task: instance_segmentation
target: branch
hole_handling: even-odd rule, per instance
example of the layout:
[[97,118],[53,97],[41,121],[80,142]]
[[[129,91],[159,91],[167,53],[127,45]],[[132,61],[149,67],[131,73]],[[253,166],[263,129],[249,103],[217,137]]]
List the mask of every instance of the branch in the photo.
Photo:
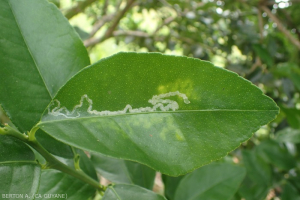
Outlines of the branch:
[[136,0],[128,0],[126,5],[124,9],[119,12],[114,20],[112,25],[109,27],[104,36],[104,39],[106,39],[112,36],[112,34],[115,29],[119,23],[120,21],[128,10],[129,10],[135,1]]
[[177,18],[175,17],[169,17],[165,19],[163,23],[164,24],[162,24],[156,28],[156,29],[153,33],[153,35],[157,33],[160,29],[164,27],[164,26],[169,24]]
[[142,31],[137,31],[125,30],[127,31],[123,30],[118,30],[113,32],[113,36],[128,36],[143,37],[148,38],[151,36],[147,33]]
[[111,19],[115,16],[112,14],[108,15],[106,15],[104,16],[94,24],[94,25],[91,32],[90,33],[89,38],[93,37],[103,26],[104,25],[111,20],[113,20]]
[[75,6],[71,8],[66,11],[65,16],[68,19],[70,19],[79,13],[84,11],[88,6],[98,0],[85,0],[80,2]]
[[296,25],[293,21],[293,20],[289,14],[285,9],[280,9],[279,11],[283,12],[283,13],[285,16],[287,20],[287,26],[295,29],[297,36],[298,34],[298,39],[300,39],[300,33]]
[[[165,41],[166,37],[167,36],[161,36],[149,35],[148,33],[141,31],[134,31],[126,30],[128,31],[121,30],[117,30],[119,31],[114,31],[113,36],[117,36],[115,37],[122,36],[131,36],[145,38],[152,38],[156,41],[161,41],[161,42]],[[192,39],[194,38],[182,37],[178,35],[172,34],[171,33],[171,37],[176,38],[176,39],[185,43],[189,45],[191,45],[195,44],[195,41]],[[197,42],[199,43],[196,43],[202,46],[207,49],[212,50],[213,48],[205,44]]]
[[264,37],[263,32],[264,28],[262,14],[261,10],[258,8],[258,21],[260,36],[260,41],[262,42]]
[[268,7],[264,6],[261,6],[262,10],[264,10],[271,19],[276,23],[278,28],[292,43],[293,44],[300,50],[300,41],[292,35],[290,33],[283,25],[277,17],[270,11]]
[[114,16],[116,16],[112,23],[112,24],[107,30],[103,36],[99,38],[92,38],[88,39],[85,41],[84,42],[85,47],[90,47],[96,45],[98,43],[102,42],[107,39],[113,36],[113,33],[120,21],[124,16],[127,11],[131,8],[135,1],[136,0],[128,0],[126,5],[124,9],[123,9]]
[[70,167],[64,164],[57,159],[44,148],[36,139],[34,135],[38,128],[36,127],[35,127],[30,131],[28,135],[23,134],[14,129],[7,125],[3,128],[0,127],[0,135],[5,135],[17,138],[22,141],[26,143],[37,151],[45,158],[47,162],[46,167],[49,168],[56,169],[60,171],[70,175],[92,186],[102,192],[106,191],[106,187],[102,186],[98,182],[87,175],[82,171],[77,170]]
[[106,15],[107,9],[109,3],[107,2],[110,0],[105,0],[102,10],[102,13],[101,11],[102,16],[105,15]]

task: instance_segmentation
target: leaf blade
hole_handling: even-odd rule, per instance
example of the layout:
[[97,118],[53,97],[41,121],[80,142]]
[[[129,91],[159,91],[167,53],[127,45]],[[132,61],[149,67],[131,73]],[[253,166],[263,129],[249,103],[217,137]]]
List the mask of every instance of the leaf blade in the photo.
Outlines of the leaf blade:
[[92,153],[91,155],[91,159],[98,173],[105,178],[114,183],[134,184],[151,190],[153,187],[155,175],[155,171],[148,167],[135,162],[117,159],[105,156],[100,154],[96,154]]
[[[41,171],[40,166],[35,163],[26,161],[28,162],[16,162],[4,163],[0,163],[0,174],[1,178],[0,189],[0,193],[9,195],[12,194],[19,194],[24,196],[24,199],[26,194],[31,197],[37,192],[39,185],[40,175]],[[15,197],[7,197],[10,199],[15,199]]]
[[103,197],[103,200],[113,200],[117,199],[120,200],[128,200],[126,199],[137,200],[143,199],[152,200],[166,200],[164,197],[151,191],[141,187],[135,185],[121,184],[116,184],[118,185],[110,186],[108,187]]
[[230,164],[222,163],[214,163],[209,165],[208,165],[201,168],[184,177],[180,182],[177,188],[175,195],[175,200],[184,199],[190,200],[201,199],[212,199],[210,200],[219,199],[231,199],[237,190],[239,185],[242,181],[246,173],[245,169],[241,167]]
[[[47,169],[42,171],[41,176],[41,181],[38,193],[42,195],[42,196],[47,195],[62,194],[66,195],[67,198],[73,200],[78,200],[87,199],[95,195],[96,189],[89,185],[69,175],[56,170],[51,169]],[[50,198],[48,195],[46,198]]]
[[[78,71],[89,64],[89,59],[86,50],[83,45],[78,36],[55,6],[44,0],[41,1],[31,0],[24,2],[12,0],[5,0],[0,2],[1,6],[1,19],[0,26],[4,27],[0,33],[0,51],[3,56],[0,57],[0,77],[1,83],[0,92],[6,95],[1,95],[0,100],[1,104],[14,123],[22,132],[30,130],[39,120],[43,111],[61,86],[72,76]],[[73,47],[76,47],[75,52]]]
[[[177,176],[209,163],[224,156],[230,151],[238,147],[240,143],[251,137],[252,133],[275,117],[278,112],[278,108],[272,99],[267,97],[255,86],[233,73],[213,66],[207,62],[184,57],[167,56],[156,53],[120,53],[105,59],[83,70],[69,81],[67,85],[61,89],[53,104],[45,114],[38,126],[56,138],[73,146],[123,159],[133,160],[149,166],[156,170],[166,174]],[[67,133],[72,131],[72,136]],[[159,102],[164,106],[158,106]],[[151,103],[153,107],[147,106]]]

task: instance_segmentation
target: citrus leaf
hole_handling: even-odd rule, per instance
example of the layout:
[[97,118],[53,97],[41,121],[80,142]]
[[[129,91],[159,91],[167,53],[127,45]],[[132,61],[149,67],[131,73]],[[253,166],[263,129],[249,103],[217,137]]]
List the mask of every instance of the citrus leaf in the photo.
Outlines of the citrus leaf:
[[300,200],[300,197],[299,190],[296,189],[298,188],[295,188],[292,184],[288,182],[283,188],[283,191],[281,197],[282,200],[287,200],[291,199],[296,200]]
[[107,189],[104,195],[102,200],[117,200],[115,199],[122,200],[139,200],[143,199],[152,200],[166,200],[164,197],[151,191],[141,187],[135,185],[119,184],[118,185],[110,186]]
[[243,160],[245,167],[247,170],[247,174],[250,178],[252,180],[255,182],[259,183],[262,185],[270,186],[271,185],[272,177],[272,170],[270,165],[256,154],[258,154],[255,150],[249,151],[251,150],[243,150],[242,152]]
[[289,127],[284,129],[283,129],[277,132],[276,136],[276,140],[279,142],[288,142],[293,143],[297,144],[295,143],[300,143],[300,130],[296,129],[294,129]]
[[121,183],[134,184],[151,190],[153,187],[154,180],[156,172],[152,169],[144,165],[135,162],[129,161],[113,158],[99,154],[91,153],[91,159],[98,173],[105,178],[114,183]]
[[174,196],[177,188],[180,182],[184,176],[172,177],[166,175],[162,175],[162,179],[164,184],[165,197],[170,200],[174,200]]
[[63,87],[45,112],[38,126],[53,137],[70,145],[87,150],[109,155],[113,157],[137,161],[165,174],[176,176],[189,172],[222,157],[239,146],[243,142],[250,138],[256,130],[273,119],[278,113],[278,108],[272,99],[266,96],[254,85],[232,72],[214,66],[208,62],[186,57],[168,56],[157,53],[120,53],[111,57],[104,59],[86,68],[76,75]]
[[289,170],[295,167],[296,167],[297,164],[294,156],[290,154],[285,146],[280,145],[280,143],[275,140],[266,140],[260,143],[256,148],[257,153],[268,163],[274,164],[276,166],[280,169],[283,170]]
[[2,135],[0,135],[0,164],[1,162],[12,161],[33,161],[35,160],[35,156],[33,152],[26,144],[19,140],[13,137]]
[[246,177],[242,183],[239,189],[239,194],[245,198],[245,199],[249,199],[253,200],[258,199],[264,199],[267,195],[270,189],[272,181],[272,171],[271,167],[265,160],[260,157],[258,152],[254,149],[255,150],[243,150],[242,153],[243,158],[243,162],[247,171]]
[[[33,151],[24,143],[18,139],[13,137],[4,135],[0,135],[0,175],[1,179],[0,186],[0,194],[3,199],[31,198],[37,191],[39,186],[40,174],[41,170],[39,165],[34,161],[35,157]],[[16,194],[20,195],[19,197],[15,196],[8,196]],[[27,197],[24,195],[28,195]]]
[[76,200],[89,199],[89,198],[94,196],[96,191],[96,189],[80,180],[73,177],[69,175],[56,170],[51,169],[47,169],[42,171],[41,176],[41,181],[38,193],[43,197],[46,197],[43,199],[55,199],[59,198],[54,196],[51,198],[51,195],[59,194],[60,195],[64,195],[60,197],[60,198],[72,200]]
[[0,91],[0,102],[3,108],[20,131],[23,132],[30,130],[39,120],[44,110],[62,85],[71,77],[81,69],[89,64],[89,58],[86,50],[77,34],[68,23],[56,6],[44,0],[28,0],[24,1],[14,0],[2,0],[0,3],[0,25],[1,29],[0,34]]
[[46,149],[47,149],[49,153],[54,154],[54,155],[66,158],[73,158],[73,153],[71,147],[60,142],[55,139],[40,129],[38,131],[37,129],[36,135],[35,133],[36,138],[41,145]]
[[224,163],[214,163],[196,170],[183,178],[177,188],[175,195],[175,200],[183,200],[181,199],[190,200],[202,199],[217,200],[221,199],[224,200],[229,200],[233,197],[244,177],[245,177],[246,171],[244,168],[230,164]]
[[33,162],[26,162],[10,162],[0,163],[0,175],[1,179],[0,188],[0,193],[3,199],[16,199],[21,197],[7,196],[3,197],[3,195],[10,195],[17,194],[21,195],[25,199],[27,194],[31,198],[37,191],[39,186],[40,174],[41,171],[40,166]]

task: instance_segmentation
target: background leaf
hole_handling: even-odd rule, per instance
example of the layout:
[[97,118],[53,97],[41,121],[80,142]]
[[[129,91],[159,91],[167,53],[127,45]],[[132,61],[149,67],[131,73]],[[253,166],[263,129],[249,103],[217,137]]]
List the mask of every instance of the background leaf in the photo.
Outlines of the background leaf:
[[135,185],[117,184],[119,185],[109,186],[107,189],[104,195],[102,200],[116,200],[114,199],[123,200],[139,200],[143,199],[152,200],[166,200],[164,197],[149,190],[147,190],[141,187]]
[[274,140],[266,140],[256,147],[256,149],[258,153],[263,159],[269,163],[271,163],[277,167],[282,170],[289,170],[295,167],[296,167],[296,163],[295,159],[287,150],[287,149]]
[[44,110],[61,86],[78,71],[89,64],[89,58],[87,52],[78,36],[58,9],[54,5],[49,3],[45,0],[29,0],[25,1],[11,0],[2,0],[0,3],[0,26],[3,27],[0,32],[0,54],[4,56],[0,56],[0,78],[1,82],[0,91],[0,103],[11,119],[21,132],[28,131],[38,122]]
[[288,124],[289,122],[290,127],[291,127],[295,129],[300,129],[300,110],[296,108],[289,108],[284,106],[280,106],[281,111],[285,113]]
[[40,129],[36,131],[36,138],[41,145],[46,149],[47,149],[49,153],[54,154],[54,155],[66,158],[73,158],[73,153],[71,147],[60,142],[55,139]]
[[180,200],[184,199],[189,200],[203,200],[201,199],[217,200],[221,199],[226,200],[230,200],[234,195],[245,176],[246,172],[244,168],[230,164],[224,163],[212,163],[214,164],[207,165],[185,176],[180,182],[177,188],[175,195],[175,200]]
[[164,184],[165,195],[167,199],[172,200],[174,199],[174,196],[177,188],[181,180],[184,176],[175,177],[171,177],[166,175],[162,175],[162,179]]
[[282,200],[292,200],[290,199],[296,200],[300,200],[300,196],[299,191],[290,183],[288,183],[283,187],[283,191],[281,197]]
[[[34,153],[32,151],[26,144],[15,138],[8,136],[0,135],[0,175],[1,179],[0,184],[0,194],[18,194],[23,195],[24,199],[26,194],[32,197],[37,191],[39,186],[40,176],[41,170],[39,165],[34,161],[35,159]],[[5,199],[16,199],[16,197],[5,197]]]
[[[93,151],[119,158],[137,161],[163,173],[175,176],[186,173],[222,157],[246,140],[262,125],[267,123],[277,115],[278,109],[273,101],[267,97],[256,87],[235,74],[226,70],[218,68],[207,62],[184,57],[167,56],[156,53],[149,54],[121,53],[105,59],[83,70],[69,81],[59,92],[50,108],[50,112],[46,111],[39,127],[57,139],[66,143],[89,151]],[[187,98],[181,98],[175,95],[164,101],[178,105],[179,109],[163,111],[130,113],[111,115],[99,115],[100,111],[108,112],[122,110],[129,103],[133,108],[148,107],[147,101],[157,95],[177,91],[186,95],[191,103],[187,104]],[[58,101],[70,111],[82,99],[82,106],[69,115],[57,107]],[[98,116],[87,112],[88,108],[93,112],[98,112]],[[91,99],[89,103],[84,97]]]
[[[10,0],[4,0],[0,2],[0,26],[3,27],[0,32],[0,55],[0,74],[0,103],[10,118],[21,132],[29,131],[39,120],[44,110],[62,85],[77,72],[84,67],[90,64],[89,58],[86,50],[77,34],[59,10],[54,5],[49,3],[45,0],[30,0],[26,1]],[[38,131],[37,136],[38,141],[42,143],[48,151],[59,156],[72,157],[70,153],[70,147],[63,144],[51,138],[41,131]]]
[[270,165],[263,159],[262,159],[257,151],[253,150],[252,151],[248,150],[243,150],[245,151],[242,151],[243,158],[243,162],[246,168],[247,172],[246,177],[243,181],[239,189],[239,194],[243,197],[248,200],[253,200],[264,199],[267,195],[271,186],[272,182],[272,169]]
[[[40,166],[33,162],[29,163],[30,162],[13,162],[9,163],[0,163],[0,175],[1,179],[0,188],[0,193],[1,195],[6,194],[22,194],[24,199],[26,194],[30,197],[31,197],[38,191],[40,176],[41,171]],[[12,198],[6,198],[9,199],[17,199],[14,197],[10,197]]]
[[[96,189],[95,189],[89,185],[69,175],[56,170],[51,169],[47,169],[42,171],[41,177],[41,181],[38,193],[42,195],[43,196],[46,194],[66,194],[68,199],[74,200],[78,200],[87,199],[94,196],[96,191]],[[45,198],[43,199],[47,199],[49,198]]]
[[[42,170],[40,187],[38,193],[43,196],[46,194],[66,194],[68,199],[74,200],[78,200],[87,199],[94,196],[96,193],[96,189],[89,185],[74,177],[56,170],[50,169]],[[79,154],[80,158],[80,169],[85,173],[97,181],[98,179],[95,169],[92,163],[85,153],[81,150],[77,149],[74,151]],[[68,159],[60,157],[55,157],[59,160],[70,167],[74,168],[74,159]],[[48,197],[43,199],[49,199]]]
[[31,161],[35,160],[35,157],[33,152],[32,151],[26,144],[19,140],[13,137],[2,135],[0,135],[0,162],[13,161]]
[[152,190],[155,176],[156,172],[152,169],[144,165],[135,162],[112,158],[99,154],[91,153],[91,159],[98,173],[105,178],[114,183],[124,183],[138,185],[145,188]]
[[277,141],[282,142],[299,143],[300,143],[300,130],[296,129],[293,129],[289,127],[284,129],[283,129],[277,132],[276,139]]

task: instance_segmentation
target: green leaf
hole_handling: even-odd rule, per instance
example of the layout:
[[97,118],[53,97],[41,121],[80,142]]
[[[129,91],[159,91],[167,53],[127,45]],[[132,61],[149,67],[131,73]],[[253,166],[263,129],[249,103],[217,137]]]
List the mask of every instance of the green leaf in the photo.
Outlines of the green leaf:
[[0,34],[0,94],[0,103],[11,119],[21,132],[29,131],[39,120],[43,112],[60,87],[66,83],[71,77],[81,69],[89,64],[89,60],[87,52],[77,34],[68,23],[56,6],[44,0],[28,0],[24,1],[14,0],[0,0],[0,25],[1,29]]
[[[137,161],[165,174],[176,176],[189,172],[224,156],[229,152],[238,147],[240,143],[249,139],[258,128],[272,120],[278,113],[278,108],[272,99],[264,95],[258,88],[236,74],[214,66],[208,62],[186,57],[168,56],[157,53],[120,53],[105,59],[83,70],[71,79],[60,91],[38,125],[43,130],[57,139],[70,145],[87,150],[109,155],[113,157]],[[125,113],[124,108],[130,108],[132,106],[132,110]],[[160,108],[154,109],[156,106],[164,104]]]
[[122,200],[139,200],[143,199],[148,200],[166,200],[164,197],[151,191],[135,185],[119,184],[118,185],[110,186],[107,189],[104,195],[102,200],[117,200],[115,199]]
[[35,160],[35,156],[32,150],[24,143],[17,139],[13,137],[2,135],[0,135],[0,163],[8,161],[31,161]]
[[41,171],[40,166],[35,163],[31,162],[31,163],[27,161],[28,162],[14,162],[0,163],[0,175],[1,179],[0,186],[0,192],[1,196],[3,199],[17,199],[17,197],[10,196],[5,196],[5,198],[3,198],[3,195],[16,194],[24,195],[23,196],[23,198],[27,198],[25,196],[26,194],[30,197],[36,193],[38,189],[39,185],[40,173]]
[[295,129],[300,129],[300,110],[299,110],[295,108],[288,108],[284,106],[280,106],[281,111],[285,112],[286,118],[290,126]]
[[258,154],[269,163],[271,163],[283,170],[289,170],[295,167],[296,167],[296,161],[294,157],[287,151],[287,149],[280,145],[277,141],[273,140],[266,140],[256,147],[257,151]]
[[283,191],[281,195],[281,200],[292,200],[290,199],[296,200],[300,200],[300,196],[299,192],[291,183],[287,183],[283,188]]
[[293,129],[289,127],[284,129],[283,129],[277,132],[276,136],[276,140],[279,142],[285,142],[296,143],[300,143],[300,130],[296,129]]
[[[250,176],[246,176],[241,185],[239,189],[238,194],[242,197],[247,200],[264,200],[267,195],[268,189],[265,185],[262,185],[256,182],[252,181],[249,177]],[[243,198],[239,198],[239,200],[241,199]]]
[[150,168],[144,165],[135,162],[122,160],[109,157],[99,154],[95,154],[91,154],[91,159],[97,171],[100,175],[114,183],[125,183],[138,185],[151,190],[153,187],[154,180],[156,172]]
[[47,149],[49,153],[62,157],[67,158],[73,158],[73,153],[70,146],[64,144],[58,141],[43,131],[39,129],[36,133],[36,138],[41,145],[46,149]]
[[186,175],[180,182],[177,188],[175,195],[175,200],[183,200],[181,199],[190,200],[200,200],[204,199],[215,200],[229,200],[233,197],[246,174],[246,170],[244,168],[230,164],[224,163],[214,163],[196,170],[190,174]]
[[287,77],[291,80],[298,90],[300,90],[300,70],[298,65],[296,64],[298,63],[292,63],[286,62],[288,63],[279,63],[276,68],[277,69],[273,70],[274,74],[279,76],[280,77]]
[[79,165],[82,170],[88,175],[94,179],[98,181],[98,178],[97,173],[92,161],[88,157],[84,152],[85,151],[83,151],[79,149],[78,149],[75,151],[79,154],[80,158],[80,165]]
[[164,189],[166,198],[170,200],[173,200],[174,198],[175,193],[178,186],[182,178],[184,178],[184,176],[175,177],[171,177],[166,175],[162,175],[162,179],[164,184]]
[[274,61],[272,57],[268,51],[268,50],[264,48],[264,47],[259,44],[255,44],[251,47],[253,47],[253,49],[258,56],[262,59],[262,61],[270,67],[272,67],[274,65]]
[[[62,194],[66,195],[65,199],[74,200],[78,200],[87,199],[94,196],[96,191],[93,187],[83,182],[78,179],[66,174],[56,170],[51,169],[47,169],[42,171],[40,185],[38,193],[42,195],[44,198],[44,195],[48,195]],[[44,199],[49,199],[49,196],[45,196],[47,197]],[[58,199],[53,197],[52,199]]]
[[243,151],[242,152],[243,158],[243,162],[246,168],[247,172],[247,174],[239,189],[239,194],[244,197],[248,200],[252,199],[255,200],[260,199],[264,199],[268,193],[271,185],[272,175],[272,170],[269,164],[259,156],[259,154],[254,150],[245,150]]
[[[33,152],[26,144],[15,138],[10,136],[0,135],[0,175],[1,179],[0,184],[0,195],[19,194],[24,196],[22,197],[26,199],[25,194],[30,195],[30,197],[37,192],[39,186],[40,174],[41,169],[39,165],[34,161],[35,157]],[[18,197],[6,197],[5,195],[5,199],[15,199]]]
[[249,151],[251,150],[243,150],[242,153],[243,157],[243,161],[245,166],[247,170],[247,174],[254,182],[259,183],[263,185],[270,186],[272,178],[272,170],[269,164],[266,162],[260,157],[259,156],[255,150]]
[[[82,171],[92,178],[98,181],[98,177],[94,166],[92,162],[88,157],[82,150],[78,149],[74,149],[75,153],[79,155],[79,166]],[[74,164],[74,160],[72,157],[72,159],[61,157],[56,156],[57,159],[61,162],[68,166],[73,168],[74,170],[75,168]]]

